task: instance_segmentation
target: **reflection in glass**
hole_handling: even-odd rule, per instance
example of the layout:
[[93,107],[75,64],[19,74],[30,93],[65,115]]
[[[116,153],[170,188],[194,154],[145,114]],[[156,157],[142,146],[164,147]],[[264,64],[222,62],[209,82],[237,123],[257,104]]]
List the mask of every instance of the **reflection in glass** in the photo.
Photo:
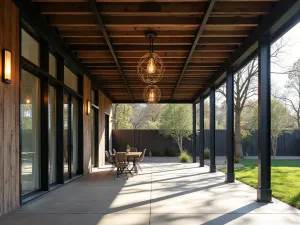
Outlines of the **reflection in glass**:
[[22,28],[21,35],[22,40],[21,47],[21,55],[36,65],[39,66],[40,62],[39,61],[39,43],[33,38],[24,30]]
[[75,175],[77,174],[78,166],[78,100],[74,98],[72,98],[71,105],[71,109],[72,109],[71,113],[72,131],[72,174]]
[[69,69],[65,66],[64,67],[64,83],[69,87],[72,89],[77,92],[78,90],[78,77]]
[[53,76],[53,77],[57,77],[56,63],[56,59],[55,56],[50,53],[49,54],[49,74]]
[[57,181],[56,176],[56,90],[53,86],[49,86],[49,112],[48,114],[49,118],[49,122],[48,126],[49,130],[48,132],[49,138],[49,184],[55,183]]
[[68,123],[69,117],[69,97],[68,95],[64,95],[64,108],[63,106],[64,114],[64,173],[65,179],[68,179],[69,177],[69,171],[70,173],[69,166],[69,121]]
[[22,69],[21,76],[22,83],[21,90],[21,156],[21,173],[22,195],[26,194],[35,190],[40,189],[40,83],[39,79],[28,72]]

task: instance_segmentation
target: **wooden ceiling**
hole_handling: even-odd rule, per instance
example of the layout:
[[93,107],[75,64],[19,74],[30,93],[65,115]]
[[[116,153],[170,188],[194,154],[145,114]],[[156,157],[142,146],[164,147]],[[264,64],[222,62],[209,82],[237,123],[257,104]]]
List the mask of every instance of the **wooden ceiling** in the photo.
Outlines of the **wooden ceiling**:
[[[277,3],[277,0],[221,0],[217,1],[201,0],[154,0],[150,1],[140,0],[97,0],[66,0],[31,0],[46,17],[50,25],[57,28],[59,34],[90,72],[94,76],[99,80],[114,102],[132,101],[143,102],[143,91],[146,85],[138,77],[136,70],[138,59],[149,51],[149,41],[144,37],[145,31],[152,30],[157,31],[157,37],[154,41],[154,51],[162,57],[166,67],[165,73],[162,80],[158,84],[162,94],[162,101],[183,101],[191,102],[197,93],[208,88],[210,79],[250,34],[253,29],[260,24],[264,16],[268,14]],[[93,4],[97,9],[93,11]]]

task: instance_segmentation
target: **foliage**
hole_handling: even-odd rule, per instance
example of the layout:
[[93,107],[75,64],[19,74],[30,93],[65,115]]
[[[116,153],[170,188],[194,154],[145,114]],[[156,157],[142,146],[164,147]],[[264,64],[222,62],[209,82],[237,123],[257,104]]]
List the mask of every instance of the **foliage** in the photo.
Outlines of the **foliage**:
[[204,159],[210,159],[210,150],[207,146],[204,150]]
[[[300,209],[300,160],[272,160],[271,172],[272,176],[271,183],[273,196],[291,205]],[[242,159],[240,163],[244,165],[244,167],[235,170],[236,179],[241,181],[255,188],[259,187],[258,186],[258,164],[257,160],[243,160]]]
[[[277,139],[290,125],[291,127],[291,119],[290,115],[288,111],[278,100],[274,99],[271,102],[271,139],[273,156],[275,157],[276,156],[277,144]],[[257,130],[258,124],[257,116],[258,114],[258,107],[253,107],[252,111],[249,124],[251,129],[254,131]]]
[[130,149],[131,147],[128,143],[126,146],[126,149]]
[[170,104],[165,107],[163,112],[161,116],[160,130],[160,134],[174,139],[178,146],[181,153],[183,151],[182,147],[182,143],[184,138],[188,138],[192,133],[192,109],[190,105],[178,104]]
[[166,148],[164,152],[164,156],[171,157],[177,157],[179,154],[179,150],[176,148]]
[[187,151],[183,150],[180,155],[179,158],[181,162],[186,163],[186,162],[190,162],[191,160],[190,156]]
[[240,158],[237,158],[235,155],[234,159],[234,163],[240,163]]
[[131,121],[132,115],[132,108],[127,104],[114,104],[113,106],[113,110],[112,121],[113,129],[132,129],[132,125],[130,121]]

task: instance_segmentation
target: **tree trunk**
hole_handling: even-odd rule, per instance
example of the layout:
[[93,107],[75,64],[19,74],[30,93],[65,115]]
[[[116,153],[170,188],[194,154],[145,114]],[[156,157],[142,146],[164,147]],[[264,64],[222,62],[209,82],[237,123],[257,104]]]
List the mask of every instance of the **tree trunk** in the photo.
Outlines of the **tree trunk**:
[[243,155],[241,151],[242,147],[241,140],[241,125],[240,127],[241,121],[241,111],[239,110],[235,110],[235,155],[238,159],[239,158]]
[[180,151],[180,155],[182,152],[182,139],[180,139],[176,141]]

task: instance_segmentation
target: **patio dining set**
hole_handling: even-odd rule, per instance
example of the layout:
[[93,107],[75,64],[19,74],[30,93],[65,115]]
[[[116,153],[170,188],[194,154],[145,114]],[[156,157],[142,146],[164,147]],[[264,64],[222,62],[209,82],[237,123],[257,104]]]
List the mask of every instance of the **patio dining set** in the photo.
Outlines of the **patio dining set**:
[[105,151],[105,157],[106,155],[107,162],[111,164],[111,170],[110,168],[109,174],[113,174],[112,173],[116,167],[117,168],[116,175],[115,173],[114,179],[119,177],[120,175],[125,174],[126,178],[127,179],[128,179],[128,175],[129,173],[132,177],[134,173],[137,174],[138,172],[138,168],[141,172],[142,171],[142,167],[138,164],[143,161],[146,151],[146,149],[143,150],[143,152],[138,152],[136,148],[131,148],[130,151],[126,152],[117,152],[114,148],[113,150]]

